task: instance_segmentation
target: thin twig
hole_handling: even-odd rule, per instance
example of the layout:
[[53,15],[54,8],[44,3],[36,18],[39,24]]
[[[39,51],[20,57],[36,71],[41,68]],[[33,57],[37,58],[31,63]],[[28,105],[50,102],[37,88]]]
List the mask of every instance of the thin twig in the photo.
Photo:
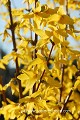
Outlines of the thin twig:
[[[61,82],[62,87],[60,89],[60,103],[61,101],[63,89],[63,86],[64,74],[65,65],[63,63],[61,66],[62,75]],[[68,10],[68,0],[66,0],[66,14],[69,15]],[[69,29],[68,28],[68,25],[67,24],[65,30]],[[64,58],[63,55],[62,58]],[[65,39],[67,39],[66,37]]]
[[[60,103],[61,101],[63,89],[63,86],[64,74],[65,65],[63,63],[61,68],[62,70],[62,76],[61,83],[62,87],[60,89]],[[61,111],[62,114],[65,107],[66,107],[66,103],[68,102],[68,98],[66,98],[66,100],[67,102],[65,102],[60,111]],[[68,0],[66,0],[66,14],[69,15],[68,10]],[[71,96],[69,95],[72,94],[72,89],[71,91],[67,97]],[[68,28],[68,25],[67,24],[65,30],[69,29]],[[66,37],[65,39],[67,39]]]
[[5,90],[3,90],[3,85],[2,80],[2,76],[0,76],[0,83],[2,86],[2,94],[3,100],[6,104],[7,102],[6,97]]
[[80,116],[80,113],[78,117],[76,120],[79,120]]
[[[27,2],[27,9],[26,10],[30,13],[31,10],[29,0]],[[33,43],[32,35],[32,31],[30,31],[30,37],[31,43],[33,46],[32,42]],[[33,89],[31,88],[29,92],[29,95],[34,91],[36,90],[33,90],[34,88],[33,86]],[[32,61],[34,58],[34,54],[33,56],[34,52],[33,50],[32,53]],[[30,24],[31,22],[31,17],[29,20]]]
[[45,70],[44,70],[40,78],[40,81],[37,87],[36,91],[38,91],[40,85],[45,72]]
[[63,63],[61,68],[62,70],[61,69],[62,73],[61,85],[62,85],[60,89],[60,103],[61,101],[63,89],[63,85],[64,75],[64,69],[65,67]]
[[36,4],[38,1],[39,0],[35,0],[35,7],[36,9]]
[[[13,49],[16,53],[17,51],[16,45],[15,34],[14,30],[15,31],[13,20],[11,8],[11,4],[10,0],[8,0],[8,7],[9,15],[10,19],[11,27],[10,27],[12,35]],[[16,79],[17,79],[19,86],[19,97],[22,98],[22,92],[21,81],[18,79],[17,78],[18,74],[19,76],[19,69],[18,60],[17,56],[15,61],[16,67]]]
[[[36,92],[38,90],[41,83],[41,82],[46,70],[44,68],[44,70],[40,78],[40,81],[37,87]],[[52,45],[49,55],[47,62],[47,66],[48,65],[51,55],[53,48],[55,44],[53,41]]]
[[[28,4],[28,9],[27,9],[29,13],[31,9],[30,7],[29,0],[27,4]],[[32,31],[30,31],[30,38],[32,41]],[[29,20],[31,24],[31,17]]]
[[[35,40],[34,43],[36,47],[36,45],[38,40],[38,36],[35,32]],[[37,50],[35,48],[34,55],[34,59],[37,58],[37,54],[36,56]],[[33,87],[33,94],[36,90],[36,82]],[[35,0],[35,7],[36,9],[36,4],[38,1],[39,0]]]
[[53,41],[52,45],[49,55],[47,62],[48,65],[50,59],[53,48],[55,44]]
[[73,120],[80,120],[78,119],[80,118],[76,119],[73,115],[69,110],[69,114],[73,117]]
[[[65,109],[66,110],[66,107],[73,92],[72,88],[65,100],[64,100],[64,103],[60,111],[61,114],[64,114]],[[80,114],[79,117],[77,119],[76,118],[74,118],[73,114],[70,111],[68,111],[72,116],[74,118],[74,120],[79,120],[80,117]],[[75,78],[76,79],[76,78]],[[76,80],[75,81],[76,81]],[[74,83],[75,84],[75,83]],[[73,87],[74,87],[74,86]]]
[[70,93],[69,93],[64,102],[64,104],[61,109],[60,112],[62,115],[64,112],[65,109],[66,111],[66,106],[69,101],[70,98],[72,94],[73,90],[71,89]]
[[68,0],[66,0],[66,13],[69,17],[70,16],[68,10]]

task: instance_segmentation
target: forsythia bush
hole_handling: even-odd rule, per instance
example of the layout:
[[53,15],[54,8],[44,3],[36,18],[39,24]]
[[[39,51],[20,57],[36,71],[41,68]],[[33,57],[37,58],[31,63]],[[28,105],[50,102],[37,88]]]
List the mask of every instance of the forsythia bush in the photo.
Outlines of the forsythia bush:
[[[80,11],[80,0],[53,0],[55,1],[46,0],[46,4],[43,5],[40,0],[24,0],[23,3],[26,7],[20,9],[11,7],[12,0],[0,0],[0,6],[4,6],[7,12],[2,12],[1,16],[6,22],[5,28],[3,33],[0,33],[3,37],[3,41],[8,40],[12,41],[13,45],[13,49],[12,52],[3,57],[0,61],[0,69],[6,69],[6,65],[12,60],[14,60],[16,66],[16,70],[15,77],[11,79],[9,83],[5,85],[2,84],[2,77],[0,77],[0,92],[3,96],[2,107],[0,108],[0,112],[4,117],[5,120],[80,120],[80,50],[75,50],[71,48],[69,43],[70,37],[75,38],[76,42],[80,40],[80,33],[79,29],[80,25],[80,17],[75,18],[71,18],[70,11]],[[17,96],[19,98],[17,102],[12,101],[8,98],[6,98],[5,92],[8,87],[11,87],[12,94]],[[76,64],[73,62],[76,61]]]

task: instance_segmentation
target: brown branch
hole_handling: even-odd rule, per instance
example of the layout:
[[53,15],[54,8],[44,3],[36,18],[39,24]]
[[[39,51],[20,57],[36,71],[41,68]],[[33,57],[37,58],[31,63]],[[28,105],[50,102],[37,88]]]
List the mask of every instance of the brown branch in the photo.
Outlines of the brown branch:
[[37,87],[36,91],[38,91],[40,85],[45,72],[45,70],[44,70],[40,78],[40,81]]
[[[64,101],[64,103],[60,111],[61,114],[66,114],[64,112],[66,109],[66,107],[68,103],[70,100],[69,100],[72,94],[73,91],[72,88],[68,95]],[[75,118],[74,118],[73,114],[69,111],[68,111],[72,116],[74,120],[79,120],[80,117],[80,113],[77,119]],[[75,80],[76,82],[76,77]],[[75,84],[75,83],[74,82],[74,84]],[[74,87],[74,86],[73,85],[73,87]]]
[[36,4],[38,1],[39,0],[35,0],[35,7],[36,9]]
[[70,111],[69,110],[69,114],[73,117],[73,120],[79,120],[79,118],[76,119]]
[[[60,110],[60,112],[61,114],[65,114],[67,112],[64,113],[64,112],[66,109],[67,104],[69,101],[70,97],[72,94],[73,90],[72,89],[64,101],[64,103]],[[64,72],[65,65],[63,63],[62,66],[62,78],[61,83],[62,87],[60,89],[60,103],[61,101],[62,94],[63,88],[63,84]],[[66,13],[69,17],[70,16],[68,12],[68,0],[66,0]],[[70,111],[69,112],[72,116],[74,120],[76,120]],[[65,30],[69,29],[68,28],[68,25],[67,24]],[[67,39],[66,37],[65,39]],[[59,118],[57,119],[59,120]]]
[[[34,43],[36,47],[36,45],[38,40],[38,36],[35,32],[35,40]],[[37,51],[36,48],[35,51],[34,59],[38,57],[36,55]],[[36,9],[36,4],[38,1],[39,0],[35,0],[35,7]]]
[[48,65],[51,55],[53,48],[55,44],[56,43],[52,42],[52,45],[49,55],[47,62],[47,66]]
[[[49,55],[47,62],[47,66],[48,65],[51,55],[53,48],[55,44],[56,43],[52,42],[52,45]],[[36,92],[38,90],[41,83],[41,82],[46,70],[44,68],[44,70],[40,78],[40,81],[37,87]]]
[[[61,66],[62,75],[61,82],[62,87],[60,89],[60,103],[61,101],[63,89],[63,82],[64,78],[63,80],[64,76],[64,72],[65,66],[63,63]],[[66,0],[66,14],[69,15],[68,10],[68,0]],[[67,24],[65,30],[69,29],[68,28],[68,25]],[[66,37],[65,39],[67,39]],[[62,57],[63,59],[63,56]]]
[[[15,27],[13,21],[12,13],[11,8],[11,4],[10,0],[8,0],[8,8],[10,20],[11,26],[10,27],[12,35],[13,49],[16,53],[17,51],[16,45],[15,34]],[[16,79],[17,79],[19,86],[19,97],[22,98],[22,92],[21,81],[18,79],[17,78],[18,74],[19,76],[19,70],[18,59],[17,57],[15,61],[16,67]]]
[[62,74],[61,85],[62,85],[60,89],[60,103],[61,101],[63,89],[63,85],[64,75],[64,69],[65,67],[63,63],[61,68],[62,70]]
[[[38,40],[38,36],[35,32],[35,40],[34,43],[36,47],[36,45]],[[36,56],[37,50],[35,48],[34,55],[34,59],[37,58],[37,54]],[[36,82],[33,87],[33,94],[36,90]],[[35,7],[36,9],[36,4],[38,1],[39,0],[35,0]]]
[[[70,15],[68,9],[68,0],[66,0],[66,16],[67,14],[70,18]],[[69,29],[68,28],[68,25],[67,24],[65,30]]]
[[7,102],[6,97],[5,90],[3,90],[3,85],[2,80],[2,76],[0,76],[0,83],[2,86],[2,94],[3,100],[6,104]]
[[78,117],[76,120],[79,120],[80,116],[80,113]]
[[73,90],[72,89],[66,98],[64,102],[64,104],[61,109],[60,112],[62,115],[64,112],[65,109],[66,111],[66,106],[69,101],[70,97],[72,94]]
[[[66,107],[68,103],[73,91],[72,88],[65,100],[64,100],[64,103],[63,106],[61,107],[60,112],[62,115],[64,114],[67,112],[65,110],[66,110]],[[59,120],[59,118],[56,119]],[[64,74],[63,74],[64,75]],[[61,94],[61,93],[60,94]],[[62,96],[62,95],[61,95]],[[65,112],[64,111],[65,111]],[[70,112],[71,113],[71,112]]]
[[68,10],[68,0],[66,0],[66,13],[69,17],[70,16]]
[[[30,5],[28,0],[28,4],[27,2],[28,6],[27,11],[30,12],[31,10]],[[30,31],[30,38],[32,41],[32,31]],[[31,22],[31,17],[29,20],[30,24]]]

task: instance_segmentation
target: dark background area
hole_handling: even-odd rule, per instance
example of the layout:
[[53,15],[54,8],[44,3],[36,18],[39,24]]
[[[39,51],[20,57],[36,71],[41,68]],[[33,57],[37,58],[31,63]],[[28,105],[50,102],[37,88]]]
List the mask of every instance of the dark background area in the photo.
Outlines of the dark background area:
[[[10,79],[14,77],[15,72],[15,68],[11,68],[7,66],[6,65],[6,70],[0,69],[0,76],[2,76],[2,83],[3,85],[7,84],[10,80]],[[16,101],[17,100],[16,96],[12,95],[10,86],[5,92],[7,98],[12,99],[10,100]],[[6,55],[6,54],[1,48],[0,50],[0,59],[4,58],[2,57]],[[1,92],[0,94],[0,108],[2,106],[2,102],[3,98]],[[0,115],[0,120],[4,120],[4,119],[3,115]]]

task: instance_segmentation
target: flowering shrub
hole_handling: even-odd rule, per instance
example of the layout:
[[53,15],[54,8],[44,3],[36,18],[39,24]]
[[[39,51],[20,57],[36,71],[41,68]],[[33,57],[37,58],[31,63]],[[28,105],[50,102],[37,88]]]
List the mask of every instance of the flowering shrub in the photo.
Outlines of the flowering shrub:
[[[70,15],[70,11],[80,10],[80,1],[76,0],[53,0],[55,1],[46,0],[46,4],[42,5],[40,0],[23,0],[26,7],[18,9],[11,7],[11,0],[1,0],[1,7],[3,4],[7,11],[1,14],[6,23],[4,31],[1,35],[3,35],[3,41],[8,40],[12,41],[13,45],[13,49],[12,52],[3,57],[0,61],[0,69],[6,69],[6,65],[12,60],[13,60],[16,66],[16,70],[15,77],[10,80],[10,82],[3,86],[2,81],[2,77],[0,77],[0,90],[3,97],[2,106],[0,109],[0,114],[3,114],[5,120],[62,120],[75,120],[79,120],[80,116],[80,73],[80,52],[71,48],[69,42],[70,36],[74,38],[77,42],[80,38],[80,32],[78,27],[80,26],[80,18],[72,18]],[[8,87],[11,87],[12,94],[17,96],[19,98],[17,102],[12,101],[6,97],[5,92]],[[22,64],[23,68],[21,70],[20,67]],[[76,64],[74,64],[74,60],[76,60]]]

